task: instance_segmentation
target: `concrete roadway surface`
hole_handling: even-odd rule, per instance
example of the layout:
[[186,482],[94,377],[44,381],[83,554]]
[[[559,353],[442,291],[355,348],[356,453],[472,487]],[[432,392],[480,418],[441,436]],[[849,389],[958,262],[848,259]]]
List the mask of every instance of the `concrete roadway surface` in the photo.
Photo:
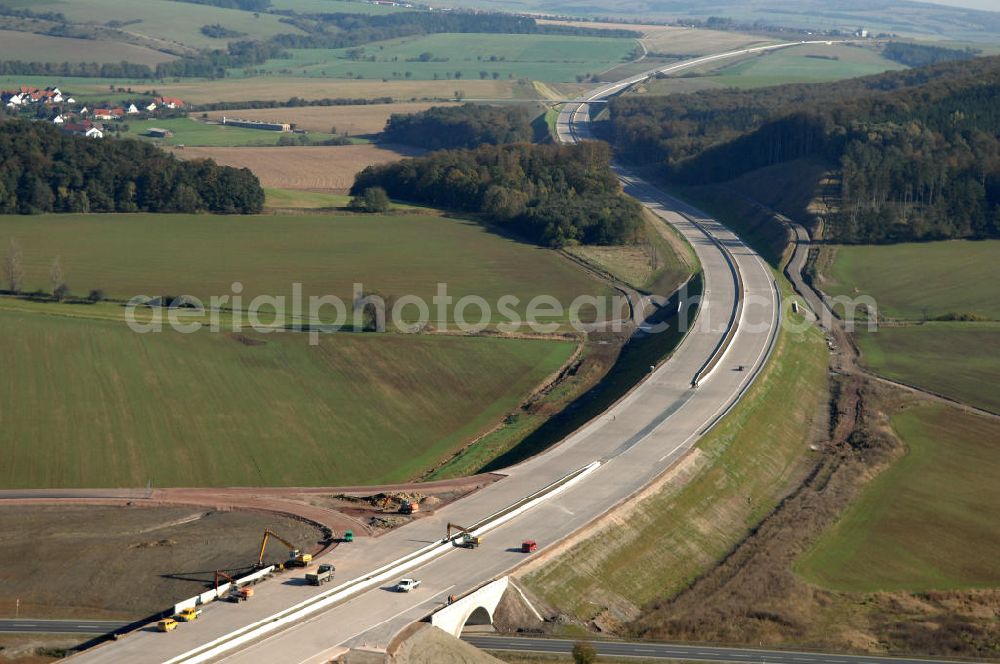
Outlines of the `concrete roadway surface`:
[[[304,585],[301,572],[290,572],[259,585],[252,600],[238,605],[221,602],[207,604],[200,619],[166,634],[145,629],[74,657],[79,662],[319,662],[349,647],[385,647],[399,630],[445,604],[448,594],[462,594],[511,571],[526,559],[518,550],[522,539],[534,539],[544,551],[636,493],[676,463],[717,419],[738,400],[765,362],[777,333],[779,302],[770,269],[728,229],[699,213],[700,225],[677,211],[677,202],[634,179],[629,190],[692,243],[704,270],[705,292],[696,324],[671,357],[619,403],[546,452],[504,471],[507,477],[466,498],[376,538],[364,538],[337,548],[317,561],[337,565],[335,585],[367,576],[372,570],[443,538],[446,522],[472,524],[596,460],[604,463],[579,483],[490,532],[478,550],[454,549],[405,574],[423,580],[423,586],[410,594],[396,594],[383,587],[365,591],[223,653],[207,652],[210,641],[226,640],[252,622],[275,624],[272,617],[300,602],[331,591]],[[748,305],[741,309],[739,327],[717,369],[694,390],[690,384],[726,336],[738,297],[734,269],[720,245],[725,244],[740,272]]]
[[95,620],[47,620],[27,618],[23,619],[8,619],[0,620],[0,633],[71,633],[101,635],[110,633],[127,626],[132,623],[123,622]]
[[[954,664],[947,660],[921,659],[831,654],[808,652],[730,648],[695,645],[665,644],[653,642],[626,642],[590,641],[599,655],[609,657],[726,662],[781,664]],[[570,654],[576,641],[570,640],[522,637],[478,636],[463,636],[464,641],[484,650],[566,654]]]

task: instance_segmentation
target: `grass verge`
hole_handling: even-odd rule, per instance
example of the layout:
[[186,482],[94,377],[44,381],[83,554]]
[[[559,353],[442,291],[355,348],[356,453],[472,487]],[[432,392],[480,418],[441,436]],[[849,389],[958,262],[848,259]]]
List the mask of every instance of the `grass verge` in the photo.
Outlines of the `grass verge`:
[[672,595],[721,558],[776,505],[798,473],[827,392],[827,354],[821,333],[811,328],[804,333],[782,331],[770,363],[736,408],[700,441],[682,474],[691,476],[686,483],[672,480],[628,510],[627,516],[618,517],[542,569],[530,573],[525,580],[529,587],[546,601],[578,619],[588,621],[604,617],[613,621],[633,616],[640,606],[658,597]]

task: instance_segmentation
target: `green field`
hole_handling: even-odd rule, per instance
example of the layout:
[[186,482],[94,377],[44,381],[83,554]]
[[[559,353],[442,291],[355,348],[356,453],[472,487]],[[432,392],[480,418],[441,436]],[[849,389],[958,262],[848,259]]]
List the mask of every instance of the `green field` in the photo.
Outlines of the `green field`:
[[[127,299],[135,295],[189,294],[202,298],[230,294],[232,282],[242,282],[245,301],[258,294],[290,296],[293,282],[301,283],[304,296],[333,294],[350,302],[354,282],[388,296],[417,295],[430,303],[439,283],[446,283],[450,296],[480,295],[495,309],[500,296],[510,294],[522,300],[514,309],[523,313],[530,298],[542,291],[567,303],[580,294],[609,295],[610,288],[595,280],[554,251],[500,237],[471,221],[419,214],[388,215],[290,215],[232,216],[152,214],[94,215],[57,215],[0,217],[0,240],[5,248],[11,236],[20,243],[26,276],[26,290],[50,290],[49,269],[55,256],[60,256],[67,283],[74,293],[86,294],[90,289],[103,289],[110,298]],[[475,318],[479,311],[471,307],[469,316]]]
[[[218,147],[257,146],[275,146],[281,136],[289,136],[288,133],[211,124],[190,118],[154,119],[144,120],[126,120],[129,130],[128,135],[144,138],[161,144],[176,145]],[[152,128],[161,128],[171,130],[175,135],[162,139],[145,137],[146,132]],[[307,135],[311,140],[320,141],[331,138],[331,134],[311,132]]]
[[839,45],[807,45],[784,49],[756,56],[719,68],[710,74],[710,80],[725,86],[748,88],[762,87],[792,83],[808,83],[832,81],[875,74],[890,70],[905,69],[903,65],[884,58],[877,52],[871,49]]
[[994,387],[1000,384],[1000,323],[968,323],[950,322],[901,327],[881,327],[877,333],[861,333],[856,336],[866,365],[880,375],[941,394],[990,411],[1000,413],[1000,392]]
[[771,363],[736,408],[698,443],[697,451],[680,475],[690,478],[686,485],[666,485],[638,504],[635,509],[598,531],[543,568],[530,573],[525,579],[530,588],[551,604],[581,620],[588,621],[608,606],[627,613],[657,598],[671,596],[730,551],[755,523],[768,514],[797,472],[807,449],[814,423],[827,396],[827,355],[821,334],[813,327],[802,334],[783,331]]
[[996,277],[996,267],[1000,262],[1000,240],[972,241],[955,241],[901,244],[885,246],[848,246],[838,247],[826,281],[820,285],[829,295],[846,295],[869,294],[877,300],[881,316],[917,320],[945,315],[970,313],[994,320],[1000,319],[1000,282]]
[[306,335],[290,333],[248,336],[205,332],[187,335],[174,332],[135,334],[125,324],[0,311],[0,333],[13,351],[0,361],[0,444],[4,450],[0,487],[142,486],[329,485],[400,481],[416,476],[501,418],[573,353],[574,345],[568,342],[435,336],[340,334],[323,336],[319,346],[308,346]]
[[245,33],[249,39],[262,39],[281,33],[299,33],[298,28],[279,22],[279,16],[262,13],[256,16],[250,12],[190,3],[179,4],[173,0],[143,0],[139,2],[123,3],[112,0],[6,0],[3,4],[16,8],[28,8],[37,12],[48,11],[61,12],[69,21],[85,24],[103,24],[112,19],[123,22],[140,21],[124,26],[124,30],[146,37],[165,48],[189,47],[198,48],[224,48],[230,39],[209,38],[200,32],[202,25],[220,24],[231,30]]
[[[434,34],[424,36],[399,39],[365,45],[362,59],[352,60],[347,56],[349,49],[291,49],[289,59],[272,59],[254,71],[288,76],[381,79],[406,79],[425,80],[454,78],[457,71],[462,76],[454,81],[457,85],[463,80],[479,80],[483,71],[491,79],[495,71],[500,80],[524,78],[558,82],[574,82],[578,75],[599,73],[628,60],[637,43],[631,39],[543,35],[477,34]],[[415,61],[425,52],[442,61]],[[231,71],[232,76],[242,75],[242,71]],[[374,63],[363,60],[375,56]]]
[[996,553],[1000,550],[1000,481],[1000,425],[993,421],[943,406],[917,406],[892,416],[893,427],[908,446],[908,454],[876,478],[854,505],[797,563],[797,571],[809,581],[831,589],[867,592],[883,590],[937,590],[993,586],[1000,584]]

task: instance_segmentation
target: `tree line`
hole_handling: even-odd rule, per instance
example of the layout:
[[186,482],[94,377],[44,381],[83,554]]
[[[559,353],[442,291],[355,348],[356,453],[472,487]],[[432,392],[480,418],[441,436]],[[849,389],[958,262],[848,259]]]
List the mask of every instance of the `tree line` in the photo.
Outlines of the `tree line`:
[[254,12],[259,12],[267,10],[271,5],[271,0],[176,0],[182,2],[186,2],[194,4],[199,4],[231,9],[237,9]]
[[0,213],[35,214],[53,212],[206,212],[233,214],[259,213],[263,208],[264,194],[257,178],[250,170],[221,166],[210,160],[181,161],[151,145],[137,140],[98,140],[67,135],[47,123],[11,119],[0,121],[0,192]]
[[623,97],[611,103],[613,141],[621,154],[634,161],[663,163],[667,178],[680,184],[724,182],[756,169],[806,157],[824,158],[841,181],[839,208],[828,220],[828,235],[837,241],[870,243],[960,237],[1000,237],[1000,104],[1000,57],[955,62],[824,85],[791,85],[755,91],[716,91],[660,98]]
[[484,218],[533,242],[554,247],[570,244],[623,244],[634,240],[642,225],[640,205],[622,194],[616,177],[610,168],[610,150],[606,143],[587,142],[568,146],[526,144],[482,145],[474,149],[444,150],[386,165],[368,167],[357,176],[351,192],[355,196],[363,195],[369,188],[381,187],[392,197],[452,209],[481,213]]
[[411,145],[433,150],[448,148],[474,148],[481,144],[491,144],[531,142],[534,133],[531,123],[531,117],[527,110],[519,106],[493,106],[468,103],[458,107],[433,107],[425,111],[411,114],[392,114],[388,120],[382,136],[385,141]]

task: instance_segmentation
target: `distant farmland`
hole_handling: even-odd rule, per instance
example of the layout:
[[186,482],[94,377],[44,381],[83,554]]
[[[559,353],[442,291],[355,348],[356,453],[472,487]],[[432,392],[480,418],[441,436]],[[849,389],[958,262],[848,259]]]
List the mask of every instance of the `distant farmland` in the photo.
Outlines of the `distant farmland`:
[[444,102],[422,102],[416,103],[381,104],[363,105],[266,109],[252,109],[208,112],[209,119],[220,120],[224,116],[266,121],[287,122],[296,124],[298,128],[313,132],[328,132],[335,127],[339,133],[346,133],[350,135],[374,134],[382,131],[390,115],[395,113],[408,114],[422,111],[432,106],[450,106],[455,104]]
[[0,487],[138,487],[142,486],[335,485],[396,481],[414,478],[500,419],[573,354],[572,342],[402,335],[344,334],[325,336],[317,348],[307,345],[305,335],[291,333],[251,336],[203,332],[195,334],[136,334],[120,323],[0,312],[0,334],[18,353],[5,353],[0,362],[0,403],[4,404],[0,441],[4,451]]
[[[503,238],[470,221],[417,214],[390,216],[366,215],[213,216],[203,215],[57,215],[0,217],[0,242],[16,237],[24,256],[27,289],[51,289],[48,271],[54,257],[59,255],[71,291],[85,294],[91,289],[103,289],[109,297],[124,299],[137,295],[189,294],[201,297],[230,293],[233,281],[241,282],[247,298],[258,294],[289,295],[293,282],[301,282],[305,296],[333,294],[350,301],[353,282],[388,296],[417,295],[430,302],[439,282],[447,283],[450,295],[480,295],[493,304],[506,293],[522,299],[517,309],[523,312],[528,299],[542,291],[567,303],[580,294],[609,294],[611,290],[553,251]],[[267,148],[277,154],[292,148]]]
[[349,49],[289,49],[289,58],[270,60],[256,70],[294,76],[311,77],[399,79],[455,79],[451,82],[459,86],[464,81],[496,77],[502,80],[521,78],[571,82],[578,76],[599,73],[630,60],[637,44],[635,39],[552,35],[454,34],[449,33],[399,39],[364,45],[364,57],[357,59],[350,57]]
[[42,62],[74,62],[119,63],[123,61],[154,66],[159,63],[172,60],[175,56],[132,44],[52,36],[16,31],[0,30],[0,60],[16,60]]

